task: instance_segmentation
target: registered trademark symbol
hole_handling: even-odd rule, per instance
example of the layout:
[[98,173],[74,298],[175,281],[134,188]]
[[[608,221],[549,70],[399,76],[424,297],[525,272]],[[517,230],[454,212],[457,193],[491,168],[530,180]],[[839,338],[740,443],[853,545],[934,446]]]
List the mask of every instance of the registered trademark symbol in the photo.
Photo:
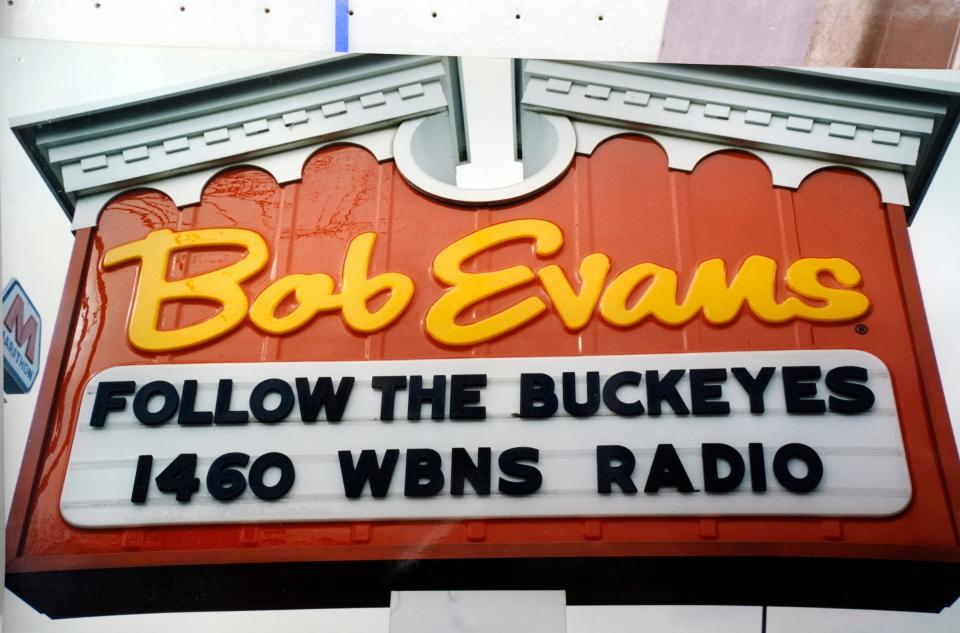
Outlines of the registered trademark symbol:
[[860,323],[855,326],[855,330],[857,334],[864,335],[868,333],[869,329],[865,324]]

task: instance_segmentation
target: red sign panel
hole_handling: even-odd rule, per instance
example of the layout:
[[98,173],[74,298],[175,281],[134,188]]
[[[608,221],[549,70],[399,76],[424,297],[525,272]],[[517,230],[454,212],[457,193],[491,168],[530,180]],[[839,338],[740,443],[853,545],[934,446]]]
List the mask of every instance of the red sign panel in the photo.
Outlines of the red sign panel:
[[[763,162],[731,151],[708,156],[691,174],[670,170],[658,144],[633,137],[609,140],[590,157],[579,157],[556,185],[523,202],[495,208],[464,209],[427,198],[361,148],[342,146],[321,150],[307,162],[301,182],[280,186],[267,173],[245,167],[222,172],[206,186],[201,204],[181,209],[152,190],[125,194],[107,205],[96,228],[79,230],[65,296],[42,392],[8,529],[8,583],[54,614],[191,607],[192,582],[213,583],[205,608],[381,604],[388,588],[566,587],[572,602],[769,599],[790,603],[868,604],[877,598],[916,608],[938,608],[956,594],[946,580],[957,561],[960,468],[937,377],[900,206],[882,204],[870,180],[847,170],[817,171],[795,191],[772,186]],[[152,606],[116,595],[96,607],[84,602],[84,588],[172,579],[173,565],[191,570],[183,592],[158,590]],[[732,564],[751,591],[733,599],[709,580]],[[68,583],[77,599],[38,599],[42,580]],[[878,587],[892,577],[928,581],[893,598]],[[333,583],[322,597],[291,586],[291,578]],[[797,572],[793,580],[756,582],[779,566]],[[660,593],[638,580],[645,573],[665,579]],[[852,578],[882,558],[887,571]],[[847,582],[847,601],[823,597]],[[678,562],[697,572],[683,581]]]

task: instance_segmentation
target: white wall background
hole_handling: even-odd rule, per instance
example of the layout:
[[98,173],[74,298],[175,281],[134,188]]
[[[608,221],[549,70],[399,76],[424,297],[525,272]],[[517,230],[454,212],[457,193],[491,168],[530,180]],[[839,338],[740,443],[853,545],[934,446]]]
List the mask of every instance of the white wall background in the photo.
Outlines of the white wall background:
[[[297,55],[278,51],[118,46],[12,39],[0,40],[0,178],[0,235],[2,239],[2,282],[18,277],[43,316],[43,355],[48,349],[73,240],[66,218],[5,124],[10,117],[84,103],[280,62]],[[960,318],[960,207],[960,139],[955,139],[911,231],[919,274],[955,431],[960,417],[960,341],[955,324]],[[8,631],[94,631],[98,632],[191,630],[243,632],[248,631],[387,631],[388,613],[386,609],[293,611],[229,614],[172,614],[50,621],[7,591],[4,598],[3,623]],[[760,631],[760,609],[740,607],[581,607],[568,609],[568,630],[574,633],[592,631]],[[954,632],[960,630],[960,605],[938,615],[776,608],[769,611],[768,630],[772,633],[846,631],[915,631]],[[7,511],[37,393],[36,386],[30,395],[8,396],[3,411],[3,487]],[[960,84],[960,71],[941,71],[932,76]]]

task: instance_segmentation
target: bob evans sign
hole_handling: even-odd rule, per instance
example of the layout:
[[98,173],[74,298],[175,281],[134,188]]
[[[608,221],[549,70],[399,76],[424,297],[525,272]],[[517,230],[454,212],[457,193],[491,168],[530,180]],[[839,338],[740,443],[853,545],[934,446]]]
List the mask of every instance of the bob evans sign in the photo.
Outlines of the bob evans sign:
[[[278,111],[263,133],[249,135],[232,108],[262,87],[290,92],[276,77],[225,89],[225,110],[206,110],[201,123],[225,142],[209,144],[198,118],[184,150],[170,153],[154,142],[172,128],[143,129],[148,158],[127,163],[123,155],[142,118],[142,106],[107,113],[125,131],[104,155],[47,165],[42,172],[80,177],[75,247],[50,362],[8,524],[7,584],[53,613],[86,615],[152,609],[213,609],[386,605],[391,589],[564,588],[575,603],[647,600],[717,601],[716,574],[733,575],[731,601],[865,605],[938,604],[958,594],[928,565],[904,575],[904,561],[958,561],[959,468],[925,324],[901,206],[904,173],[920,188],[928,179],[901,160],[939,155],[928,126],[903,130],[895,147],[880,120],[857,125],[855,140],[835,136],[821,87],[793,117],[815,121],[811,130],[785,129],[787,114],[777,106],[768,125],[743,126],[742,109],[716,119],[697,96],[685,113],[668,109],[657,90],[646,104],[627,103],[615,87],[607,99],[581,98],[596,69],[574,67],[569,93],[545,89],[539,105],[571,157],[554,181],[507,204],[474,206],[437,200],[406,176],[405,143],[449,135],[444,117],[403,120],[392,106],[420,107],[391,88],[382,105],[351,101],[339,115]],[[89,135],[97,116],[24,128],[31,156],[48,156],[32,139]],[[180,117],[179,98],[150,105],[165,120]],[[561,100],[592,110],[568,119]],[[847,169],[823,169],[838,162],[867,170],[877,181]],[[526,80],[526,98],[543,82],[539,74]],[[524,113],[526,136],[541,130]],[[740,129],[769,138],[736,140]],[[798,142],[779,151],[768,140]],[[403,94],[418,92],[404,74]]]
[[[629,328],[651,319],[676,327],[702,315],[710,324],[723,325],[732,322],[745,306],[761,321],[781,323],[796,319],[818,322],[850,321],[865,314],[871,304],[858,289],[862,275],[852,263],[840,258],[799,258],[781,272],[773,258],[751,255],[734,271],[721,259],[709,259],[696,266],[682,300],[678,298],[681,276],[674,270],[649,262],[637,263],[611,278],[609,256],[593,252],[581,260],[577,271],[566,271],[554,263],[535,271],[524,264],[492,271],[466,272],[467,263],[490,249],[509,242],[532,241],[536,255],[545,259],[559,251],[565,239],[558,225],[541,219],[522,219],[495,224],[466,235],[440,251],[432,262],[432,275],[449,290],[433,303],[423,318],[425,333],[436,342],[453,346],[473,345],[511,333],[542,314],[548,307],[541,298],[530,296],[487,318],[465,323],[465,317],[475,305],[518,287],[540,283],[565,327],[574,332],[585,328],[596,312],[609,325]],[[248,318],[261,332],[279,336],[309,327],[319,314],[339,312],[346,327],[355,332],[372,333],[385,329],[402,316],[416,291],[412,278],[402,272],[368,273],[376,238],[374,231],[354,236],[346,250],[339,287],[332,276],[324,272],[289,274],[268,285],[251,303],[240,284],[263,270],[271,256],[266,242],[258,232],[234,227],[185,231],[157,230],[137,241],[117,246],[106,252],[102,266],[108,270],[137,261],[140,267],[128,332],[131,345],[146,352],[161,352],[190,348],[225,335]],[[172,253],[211,248],[243,248],[245,253],[241,260],[219,269],[173,281],[166,279]],[[158,329],[163,304],[176,301],[207,301],[223,307],[215,317],[173,330]],[[778,301],[780,275],[793,295]],[[372,310],[369,304],[386,292],[387,300]],[[574,275],[580,278],[579,288],[568,280]],[[337,327],[325,322],[313,327]]]
[[[912,494],[889,372],[875,356],[854,351],[786,351],[700,354],[354,362],[115,366],[92,377],[85,388],[60,508],[68,523],[85,527],[214,522],[657,515],[891,515],[905,508]],[[561,228],[547,220],[523,219],[493,224],[462,236],[435,254],[431,275],[446,288],[421,316],[425,335],[435,343],[462,347],[509,335],[547,310],[547,298],[568,332],[582,330],[594,317],[621,328],[639,327],[647,319],[676,327],[699,317],[722,327],[746,310],[764,322],[853,320],[870,308],[856,266],[841,258],[798,258],[780,272],[776,260],[755,254],[730,271],[722,259],[703,260],[691,274],[640,261],[611,277],[610,257],[600,251],[585,255],[574,272],[552,264],[483,270],[472,264],[484,252],[510,242],[532,243],[536,256],[549,259],[565,242]],[[365,335],[383,330],[404,316],[416,290],[414,278],[399,270],[370,274],[377,233],[360,233],[347,242],[339,281],[326,272],[287,274],[249,298],[242,284],[264,268],[271,257],[266,240],[254,230],[236,228],[157,230],[104,252],[104,276],[125,264],[139,267],[126,334],[133,347],[152,354],[188,349],[227,335],[247,319],[265,334],[281,336],[306,328],[342,328]],[[177,252],[241,248],[240,259],[172,281],[167,273]],[[213,302],[221,310],[205,320],[162,329],[160,314],[168,306],[197,301]],[[493,314],[474,316],[472,308],[503,293],[539,284],[547,297],[530,295]],[[339,312],[342,324],[319,316]]]
[[113,367],[95,376],[85,389],[61,505],[63,516],[75,526],[100,527],[187,523],[448,518],[664,515],[892,515],[910,503],[911,488],[890,377],[884,365],[870,353],[845,351],[785,351],[667,355],[316,363],[157,365]]

